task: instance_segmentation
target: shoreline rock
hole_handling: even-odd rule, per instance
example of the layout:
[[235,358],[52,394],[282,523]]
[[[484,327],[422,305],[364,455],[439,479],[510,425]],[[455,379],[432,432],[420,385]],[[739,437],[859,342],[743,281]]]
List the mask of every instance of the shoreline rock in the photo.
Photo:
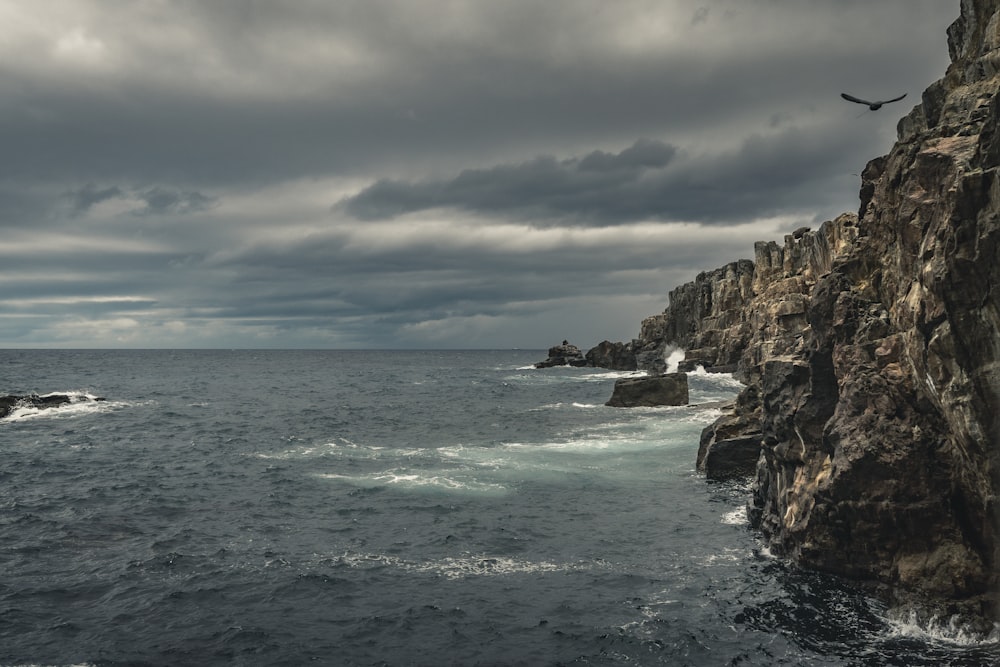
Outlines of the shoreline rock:
[[570,344],[564,340],[561,345],[550,347],[548,351],[548,356],[546,360],[536,363],[534,368],[547,368],[566,365],[578,367],[586,366],[588,362],[581,351],[577,346]]
[[913,606],[942,617],[956,616],[987,632],[1000,622],[1000,285],[1000,38],[1000,0],[962,0],[960,16],[947,30],[951,63],[944,77],[926,89],[919,104],[897,125],[898,140],[887,155],[870,161],[863,171],[858,214],[844,214],[812,231],[799,227],[783,243],[761,242],[754,246],[754,260],[732,262],[671,291],[667,310],[644,320],[632,347],[639,370],[655,370],[673,345],[684,349],[691,363],[730,369],[746,385],[733,409],[704,431],[697,464],[711,477],[751,474],[755,481],[747,515],[774,552],[805,566],[872,584],[898,606]]
[[615,383],[612,396],[604,405],[612,407],[651,407],[688,405],[689,397],[687,377],[686,373],[672,373],[648,377],[618,379]]

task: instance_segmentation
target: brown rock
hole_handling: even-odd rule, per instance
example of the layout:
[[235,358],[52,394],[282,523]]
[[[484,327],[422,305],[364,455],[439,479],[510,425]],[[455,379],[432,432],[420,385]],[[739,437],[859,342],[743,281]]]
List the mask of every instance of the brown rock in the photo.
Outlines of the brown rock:
[[687,377],[686,373],[674,373],[641,378],[624,378],[616,381],[612,396],[605,405],[613,407],[646,407],[687,405],[689,399]]

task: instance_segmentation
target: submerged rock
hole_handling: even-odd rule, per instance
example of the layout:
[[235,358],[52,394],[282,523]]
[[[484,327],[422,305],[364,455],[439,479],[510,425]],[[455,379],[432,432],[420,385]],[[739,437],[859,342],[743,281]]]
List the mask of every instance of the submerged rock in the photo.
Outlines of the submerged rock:
[[613,407],[646,407],[687,405],[689,400],[687,376],[684,372],[640,378],[625,378],[616,380],[612,396],[606,405]]
[[[41,396],[32,393],[31,395],[8,395],[0,396],[0,419],[7,417],[16,409],[25,407],[40,408],[50,408],[75,402],[80,400],[78,395],[52,394]],[[105,398],[98,397],[84,399],[89,400],[103,401]]]

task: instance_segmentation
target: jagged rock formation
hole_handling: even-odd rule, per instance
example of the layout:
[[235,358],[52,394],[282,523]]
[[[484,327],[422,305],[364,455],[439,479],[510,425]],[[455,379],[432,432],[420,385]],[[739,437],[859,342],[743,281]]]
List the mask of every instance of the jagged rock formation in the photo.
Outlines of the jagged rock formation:
[[746,343],[746,327],[743,321],[743,310],[752,293],[753,261],[740,260],[715,270],[699,274],[694,281],[677,287],[669,293],[669,305],[663,313],[643,319],[639,338],[634,344],[638,368],[658,372],[669,349],[674,346],[684,348],[689,365],[697,363],[708,369],[736,364]]
[[1000,99],[1000,0],[964,0],[960,18],[947,30],[952,63],[945,77],[926,90],[921,104],[899,123],[899,139],[887,157],[871,161],[864,172],[856,241],[830,251],[829,268],[817,277],[802,314],[806,320],[801,343],[789,350],[757,349],[763,443],[751,516],[777,550],[813,567],[889,584],[900,598],[924,597],[946,613],[969,612],[984,618],[1000,618],[997,596],[1000,541],[997,499],[1000,488],[1000,226]]
[[755,258],[748,297],[739,310],[739,322],[730,310],[724,319],[735,322],[724,335],[716,336],[742,348],[726,349],[725,354],[738,357],[737,374],[746,386],[732,412],[704,431],[700,444],[697,465],[709,478],[723,478],[754,473],[763,437],[761,389],[774,361],[805,355],[809,330],[807,314],[813,289],[819,279],[830,271],[836,261],[850,251],[857,238],[857,215],[844,214],[832,221],[824,222],[816,232],[800,229],[785,237],[783,246],[773,242],[758,242],[755,246]]
[[633,341],[627,343],[603,341],[588,351],[585,356],[589,366],[618,370],[629,371],[638,369]]
[[863,171],[859,215],[845,214],[813,231],[801,227],[779,243],[756,243],[754,261],[736,261],[671,291],[668,309],[643,321],[640,337],[631,343],[639,369],[658,370],[671,345],[686,349],[688,361],[709,367],[735,367],[746,387],[730,412],[704,431],[697,465],[715,478],[751,473],[756,478],[748,515],[775,551],[811,567],[876,583],[899,603],[978,620],[984,629],[1000,617],[1000,224],[1000,0],[962,0],[960,17],[947,31],[952,62],[944,78],[927,88],[920,103],[898,124],[898,141],[888,155],[871,161]]
[[[947,31],[952,62],[945,77],[926,89],[921,104],[898,123],[899,139],[888,155],[871,161],[863,172],[859,217],[843,216],[813,232],[798,230],[781,245],[758,243],[752,279],[738,318],[714,307],[700,323],[681,317],[676,324],[656,319],[649,327],[714,352],[716,363],[732,359],[734,341],[746,341],[738,369],[747,386],[733,412],[705,431],[700,458],[707,469],[713,447],[746,453],[760,447],[750,518],[774,550],[808,566],[881,584],[899,602],[991,622],[1000,619],[1000,522],[1000,182],[1000,0],[962,0],[960,17]],[[714,288],[692,284],[686,290],[706,294]],[[706,310],[700,302],[686,312],[696,316]]]
[[548,351],[548,356],[546,360],[536,363],[534,368],[547,368],[566,365],[575,366],[586,366],[588,362],[581,350],[575,345],[569,344],[565,339],[561,345],[550,347]]

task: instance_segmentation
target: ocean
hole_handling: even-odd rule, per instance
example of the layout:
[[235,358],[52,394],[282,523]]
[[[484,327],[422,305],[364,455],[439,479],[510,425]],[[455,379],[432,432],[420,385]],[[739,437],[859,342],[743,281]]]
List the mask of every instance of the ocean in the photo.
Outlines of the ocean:
[[943,621],[925,627],[895,615],[853,583],[798,568],[769,554],[746,522],[747,483],[712,483],[694,470],[700,431],[719,414],[713,403],[735,397],[740,385],[729,375],[690,374],[691,407],[623,409],[604,407],[616,379],[634,374],[587,368],[533,369],[545,351],[84,351],[0,350],[0,394],[71,393],[81,400],[50,410],[20,409],[0,423],[0,665],[997,665],[999,642],[970,637]]

